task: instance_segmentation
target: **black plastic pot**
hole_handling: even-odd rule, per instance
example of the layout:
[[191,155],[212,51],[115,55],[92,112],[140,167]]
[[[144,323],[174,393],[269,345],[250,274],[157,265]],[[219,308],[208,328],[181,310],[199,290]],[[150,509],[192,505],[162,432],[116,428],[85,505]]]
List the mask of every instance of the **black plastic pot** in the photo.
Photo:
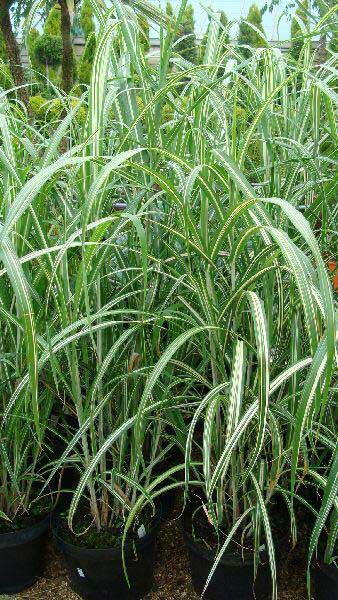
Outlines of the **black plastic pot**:
[[328,565],[321,562],[317,562],[314,569],[313,574],[314,584],[315,600],[338,600],[338,569],[333,565]]
[[[270,587],[270,583],[265,571],[262,570],[258,581],[254,583],[254,565],[253,556],[242,561],[239,554],[231,553],[226,552],[220,560],[203,597],[209,600],[251,600],[255,598],[263,599],[271,597]],[[187,546],[193,585],[196,593],[200,595],[204,589],[206,581],[215,561],[215,552],[207,549],[196,543],[194,539],[184,530],[185,541]]]
[[166,521],[172,519],[174,513],[176,498],[176,488],[167,491],[160,495],[160,504],[161,520]]
[[15,532],[0,534],[0,594],[6,594],[17,593],[33,585],[42,573],[44,562],[44,538],[50,523],[50,515],[34,526]]
[[123,568],[121,547],[102,549],[87,549],[70,544],[61,538],[59,525],[60,521],[56,520],[53,529],[54,537],[58,548],[64,556],[70,581],[71,588],[82,598],[88,600],[134,600],[142,598],[149,592],[153,584],[153,577],[155,542],[158,520],[157,518],[155,527],[146,535],[132,544],[125,544],[126,567],[130,583],[130,589],[126,580]]

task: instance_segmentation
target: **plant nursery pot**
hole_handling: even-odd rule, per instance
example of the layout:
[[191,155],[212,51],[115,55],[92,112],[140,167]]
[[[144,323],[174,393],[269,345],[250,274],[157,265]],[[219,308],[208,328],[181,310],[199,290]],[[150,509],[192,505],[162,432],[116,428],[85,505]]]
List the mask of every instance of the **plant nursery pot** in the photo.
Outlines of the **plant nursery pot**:
[[334,565],[328,565],[322,562],[318,561],[315,566],[313,573],[315,600],[338,600],[338,568]]
[[50,514],[38,523],[30,527],[14,532],[0,534],[0,594],[6,594],[17,593],[33,585],[42,573],[44,562],[44,538],[50,524]]
[[86,600],[136,600],[142,598],[151,590],[153,583],[154,559],[156,534],[158,518],[156,524],[150,532],[140,539],[125,545],[126,567],[130,583],[129,588],[123,568],[121,547],[97,549],[90,549],[76,546],[63,540],[60,534],[57,519],[53,528],[53,532],[57,547],[62,553],[65,560],[71,587],[80,597]]
[[170,520],[173,516],[175,507],[176,498],[176,494],[177,490],[175,489],[171,489],[161,494],[160,499],[160,508],[161,520],[164,521]]
[[[240,555],[235,553],[226,552],[221,559],[205,592],[203,598],[210,600],[252,600],[256,598],[260,600],[264,600],[271,597],[271,585],[268,577],[262,572],[254,583],[254,563],[253,558],[248,558],[242,561]],[[184,535],[188,551],[192,580],[195,591],[199,595],[203,592],[205,584],[215,560],[216,554],[213,550],[209,550],[196,542],[191,535],[184,531]]]

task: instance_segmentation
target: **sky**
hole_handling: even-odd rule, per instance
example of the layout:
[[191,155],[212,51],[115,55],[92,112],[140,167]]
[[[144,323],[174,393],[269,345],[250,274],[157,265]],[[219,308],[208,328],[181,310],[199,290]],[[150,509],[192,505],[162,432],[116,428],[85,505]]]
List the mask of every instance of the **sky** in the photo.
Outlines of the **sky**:
[[[229,21],[238,21],[242,17],[246,18],[250,6],[253,2],[261,8],[265,5],[266,0],[189,0],[194,9],[195,21],[195,27],[197,36],[202,36],[208,24],[208,18],[203,6],[210,6],[218,10],[222,10],[227,14]],[[279,18],[288,1],[286,0],[281,0],[278,7],[271,13],[267,10],[263,17],[263,23],[265,31],[269,40],[284,40],[290,38],[290,20],[283,16],[277,28]],[[175,10],[180,6],[180,0],[170,0]],[[232,30],[232,36],[236,38],[236,25]],[[165,6],[166,0],[160,0],[161,6]]]
[[[240,19],[246,17],[251,4],[255,3],[260,9],[264,6],[267,0],[187,0],[193,6],[195,21],[195,29],[197,37],[203,37],[208,24],[208,16],[204,7],[212,7],[216,10],[223,10],[228,17],[229,21],[235,22],[230,32],[233,39],[235,39],[237,34],[237,24]],[[263,26],[268,39],[271,41],[276,40],[286,40],[290,39],[290,30],[291,22],[290,18],[282,15],[286,5],[290,5],[290,0],[280,0],[279,5],[272,12],[266,11],[263,16]],[[150,28],[150,37],[158,37],[158,29],[155,25]],[[155,4],[159,5],[165,10],[167,0],[151,0]],[[170,0],[175,11],[178,11],[181,0]],[[41,29],[42,24],[38,23],[36,28]]]

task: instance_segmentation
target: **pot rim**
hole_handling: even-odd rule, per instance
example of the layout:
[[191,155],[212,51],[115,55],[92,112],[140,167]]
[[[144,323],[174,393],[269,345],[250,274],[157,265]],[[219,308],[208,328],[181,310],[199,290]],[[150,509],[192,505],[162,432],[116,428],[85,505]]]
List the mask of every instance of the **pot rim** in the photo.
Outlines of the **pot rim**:
[[1,533],[0,536],[0,550],[5,549],[8,547],[17,546],[28,542],[33,540],[46,531],[51,521],[51,514],[53,513],[48,513],[47,515],[35,524],[16,531]]
[[[241,554],[227,550],[225,551],[220,559],[219,564],[237,567],[254,564],[254,551],[246,551],[243,561]],[[217,556],[218,552],[217,550],[210,550],[195,540],[191,534],[183,527],[184,536],[187,546],[210,562],[214,562]],[[263,560],[266,554],[265,545],[260,554],[260,558]]]
[[[108,553],[111,557],[121,553],[122,547],[121,543],[115,546],[100,548],[89,548],[75,545],[67,541],[61,536],[59,532],[61,519],[57,517],[52,520],[52,532],[57,544],[60,548],[64,549],[73,554],[84,556],[103,555]],[[142,537],[127,543],[124,546],[126,555],[135,545],[140,549],[148,545],[152,540],[161,521],[161,510],[157,510],[152,520],[151,525],[152,525],[148,532]]]
[[333,564],[328,564],[323,561],[324,560],[316,559],[316,568],[321,571],[328,577],[338,583],[338,568]]

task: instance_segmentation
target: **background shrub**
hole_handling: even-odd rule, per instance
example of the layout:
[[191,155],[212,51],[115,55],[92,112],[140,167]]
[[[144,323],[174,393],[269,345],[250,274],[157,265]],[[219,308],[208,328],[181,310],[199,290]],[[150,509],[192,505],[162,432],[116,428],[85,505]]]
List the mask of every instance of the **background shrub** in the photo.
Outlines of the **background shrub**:
[[44,64],[50,66],[57,66],[61,64],[62,56],[62,41],[60,37],[55,35],[45,33],[41,36],[36,39],[34,46],[34,54],[36,59],[39,63]]

